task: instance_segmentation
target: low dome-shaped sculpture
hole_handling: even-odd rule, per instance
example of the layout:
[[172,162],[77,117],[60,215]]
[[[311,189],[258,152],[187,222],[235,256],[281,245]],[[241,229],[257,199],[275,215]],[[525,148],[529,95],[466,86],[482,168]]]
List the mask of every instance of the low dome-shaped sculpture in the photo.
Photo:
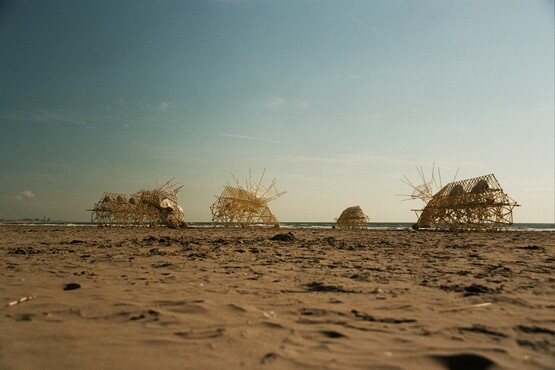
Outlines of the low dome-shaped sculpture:
[[355,206],[349,207],[344,210],[336,221],[337,228],[344,229],[352,229],[365,228],[369,219],[367,215],[365,215],[360,206]]

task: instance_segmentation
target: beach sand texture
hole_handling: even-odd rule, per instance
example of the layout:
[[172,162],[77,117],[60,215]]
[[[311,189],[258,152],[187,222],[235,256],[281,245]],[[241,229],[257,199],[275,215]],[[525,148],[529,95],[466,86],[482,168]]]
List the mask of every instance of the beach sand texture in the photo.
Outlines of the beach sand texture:
[[555,369],[555,232],[518,231],[486,233],[459,233],[376,230],[290,229],[239,229],[193,228],[181,230],[141,228],[109,228],[57,226],[8,226],[0,226],[0,311],[0,369],[422,369]]

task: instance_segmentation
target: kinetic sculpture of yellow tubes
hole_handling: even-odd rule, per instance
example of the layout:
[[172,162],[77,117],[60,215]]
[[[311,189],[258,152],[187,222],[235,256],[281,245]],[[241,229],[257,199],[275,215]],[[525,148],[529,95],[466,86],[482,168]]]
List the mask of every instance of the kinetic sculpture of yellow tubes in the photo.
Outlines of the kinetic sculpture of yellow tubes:
[[227,227],[233,226],[246,227],[258,223],[279,227],[279,223],[277,219],[270,210],[267,203],[278,198],[286,192],[278,192],[275,186],[276,180],[274,179],[268,188],[261,185],[265,173],[265,169],[258,183],[254,182],[253,183],[249,171],[249,178],[243,187],[235,177],[236,186],[225,185],[222,193],[210,207],[213,216],[212,221]]
[[171,183],[172,179],[159,188],[151,190],[141,190],[128,198],[125,194],[107,192],[103,194],[99,202],[97,202],[91,212],[91,221],[99,223],[100,226],[111,225],[134,226],[153,226],[164,225],[171,228],[177,228],[185,225],[183,209],[178,205],[177,194],[182,187]]
[[424,209],[416,211],[419,221],[412,227],[416,229],[459,230],[500,230],[505,229],[513,223],[513,208],[519,205],[505,193],[493,174],[449,183],[440,190],[428,201]]

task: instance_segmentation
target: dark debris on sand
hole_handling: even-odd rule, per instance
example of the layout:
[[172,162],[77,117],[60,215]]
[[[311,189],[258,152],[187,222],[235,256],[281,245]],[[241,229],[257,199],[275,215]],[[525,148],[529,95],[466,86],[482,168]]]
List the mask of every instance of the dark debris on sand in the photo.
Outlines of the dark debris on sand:
[[283,233],[277,234],[270,238],[270,240],[277,241],[294,241],[295,239],[294,235],[290,232],[286,233]]

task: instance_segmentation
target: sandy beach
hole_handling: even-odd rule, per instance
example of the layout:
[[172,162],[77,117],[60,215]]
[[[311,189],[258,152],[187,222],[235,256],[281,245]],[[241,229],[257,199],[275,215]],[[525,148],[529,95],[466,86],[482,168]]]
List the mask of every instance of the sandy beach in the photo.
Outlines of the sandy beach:
[[518,231],[487,233],[455,233],[376,230],[191,228],[179,230],[160,228],[118,228],[0,225],[0,311],[0,369],[417,369],[555,369],[555,232]]

